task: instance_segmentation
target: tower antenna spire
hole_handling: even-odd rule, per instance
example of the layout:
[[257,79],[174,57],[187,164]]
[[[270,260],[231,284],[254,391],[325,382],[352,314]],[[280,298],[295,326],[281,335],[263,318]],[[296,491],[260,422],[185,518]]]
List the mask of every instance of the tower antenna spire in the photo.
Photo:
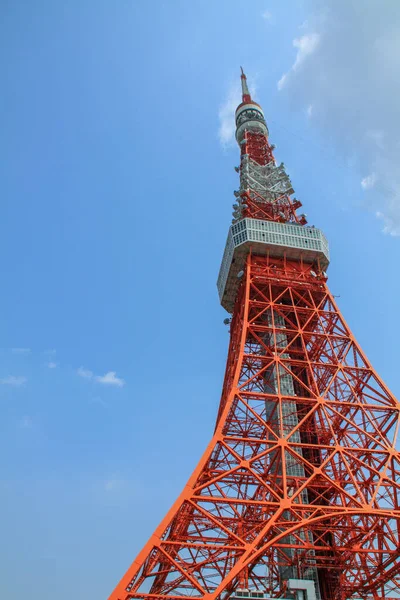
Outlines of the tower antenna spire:
[[242,96],[243,102],[251,102],[251,96],[248,87],[247,83],[247,79],[242,66],[241,68],[240,66],[241,72],[241,76]]

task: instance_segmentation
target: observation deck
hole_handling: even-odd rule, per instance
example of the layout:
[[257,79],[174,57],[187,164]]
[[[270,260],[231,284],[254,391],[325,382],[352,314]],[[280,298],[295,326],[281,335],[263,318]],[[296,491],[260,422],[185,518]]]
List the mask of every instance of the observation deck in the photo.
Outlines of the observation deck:
[[318,264],[320,269],[326,270],[329,264],[329,250],[328,243],[322,231],[314,227],[248,218],[243,218],[232,225],[229,230],[224,253],[219,273],[217,284],[221,304],[228,312],[232,313],[240,280],[240,272],[244,269],[246,258],[250,251],[257,255],[268,255],[274,258],[284,258],[291,260]]

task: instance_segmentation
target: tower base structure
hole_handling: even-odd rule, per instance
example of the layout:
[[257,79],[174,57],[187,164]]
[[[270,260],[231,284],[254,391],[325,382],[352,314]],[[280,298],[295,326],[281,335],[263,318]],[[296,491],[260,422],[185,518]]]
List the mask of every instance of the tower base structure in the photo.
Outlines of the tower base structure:
[[214,437],[184,490],[110,598],[114,600],[203,598],[207,600],[228,599],[239,589],[262,593],[266,597],[289,597],[291,580],[313,581],[316,599],[330,600],[398,598],[400,593],[399,509],[400,461],[394,443],[399,424],[399,405],[371,367],[343,319],[326,284],[326,278],[314,265],[248,254],[231,324],[231,339],[222,398]]

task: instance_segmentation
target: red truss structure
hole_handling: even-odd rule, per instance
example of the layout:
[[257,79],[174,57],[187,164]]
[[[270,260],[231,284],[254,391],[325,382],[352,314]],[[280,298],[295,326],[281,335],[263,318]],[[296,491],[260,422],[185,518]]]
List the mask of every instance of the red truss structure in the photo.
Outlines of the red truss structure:
[[160,600],[250,598],[303,598],[323,600],[400,598],[400,455],[394,448],[399,425],[399,404],[375,372],[345,322],[327,286],[328,247],[323,233],[306,225],[305,215],[296,215],[301,202],[289,198],[294,191],[282,165],[275,165],[262,109],[251,98],[242,72],[243,101],[236,111],[237,139],[241,148],[240,185],[218,284],[222,304],[232,315],[230,325],[231,337],[222,397],[213,438],[180,496],[111,595],[109,600],[148,599]]

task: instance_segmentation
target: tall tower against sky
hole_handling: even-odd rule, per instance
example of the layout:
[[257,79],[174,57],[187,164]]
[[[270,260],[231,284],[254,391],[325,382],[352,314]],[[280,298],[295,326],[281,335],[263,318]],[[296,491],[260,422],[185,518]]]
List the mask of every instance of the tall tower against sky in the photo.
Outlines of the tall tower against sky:
[[[148,599],[160,600],[199,599],[293,598],[312,600],[400,598],[400,455],[395,449],[400,405],[373,370],[340,313],[327,286],[328,244],[321,230],[307,224],[305,215],[297,213],[302,203],[292,197],[293,187],[283,165],[276,165],[263,110],[252,100],[242,71],[243,100],[236,111],[236,138],[240,148],[240,183],[218,281],[221,304],[230,314],[230,344],[223,390],[214,435],[185,488],[111,595],[109,600]],[[376,322],[371,319],[371,335],[379,335]]]

